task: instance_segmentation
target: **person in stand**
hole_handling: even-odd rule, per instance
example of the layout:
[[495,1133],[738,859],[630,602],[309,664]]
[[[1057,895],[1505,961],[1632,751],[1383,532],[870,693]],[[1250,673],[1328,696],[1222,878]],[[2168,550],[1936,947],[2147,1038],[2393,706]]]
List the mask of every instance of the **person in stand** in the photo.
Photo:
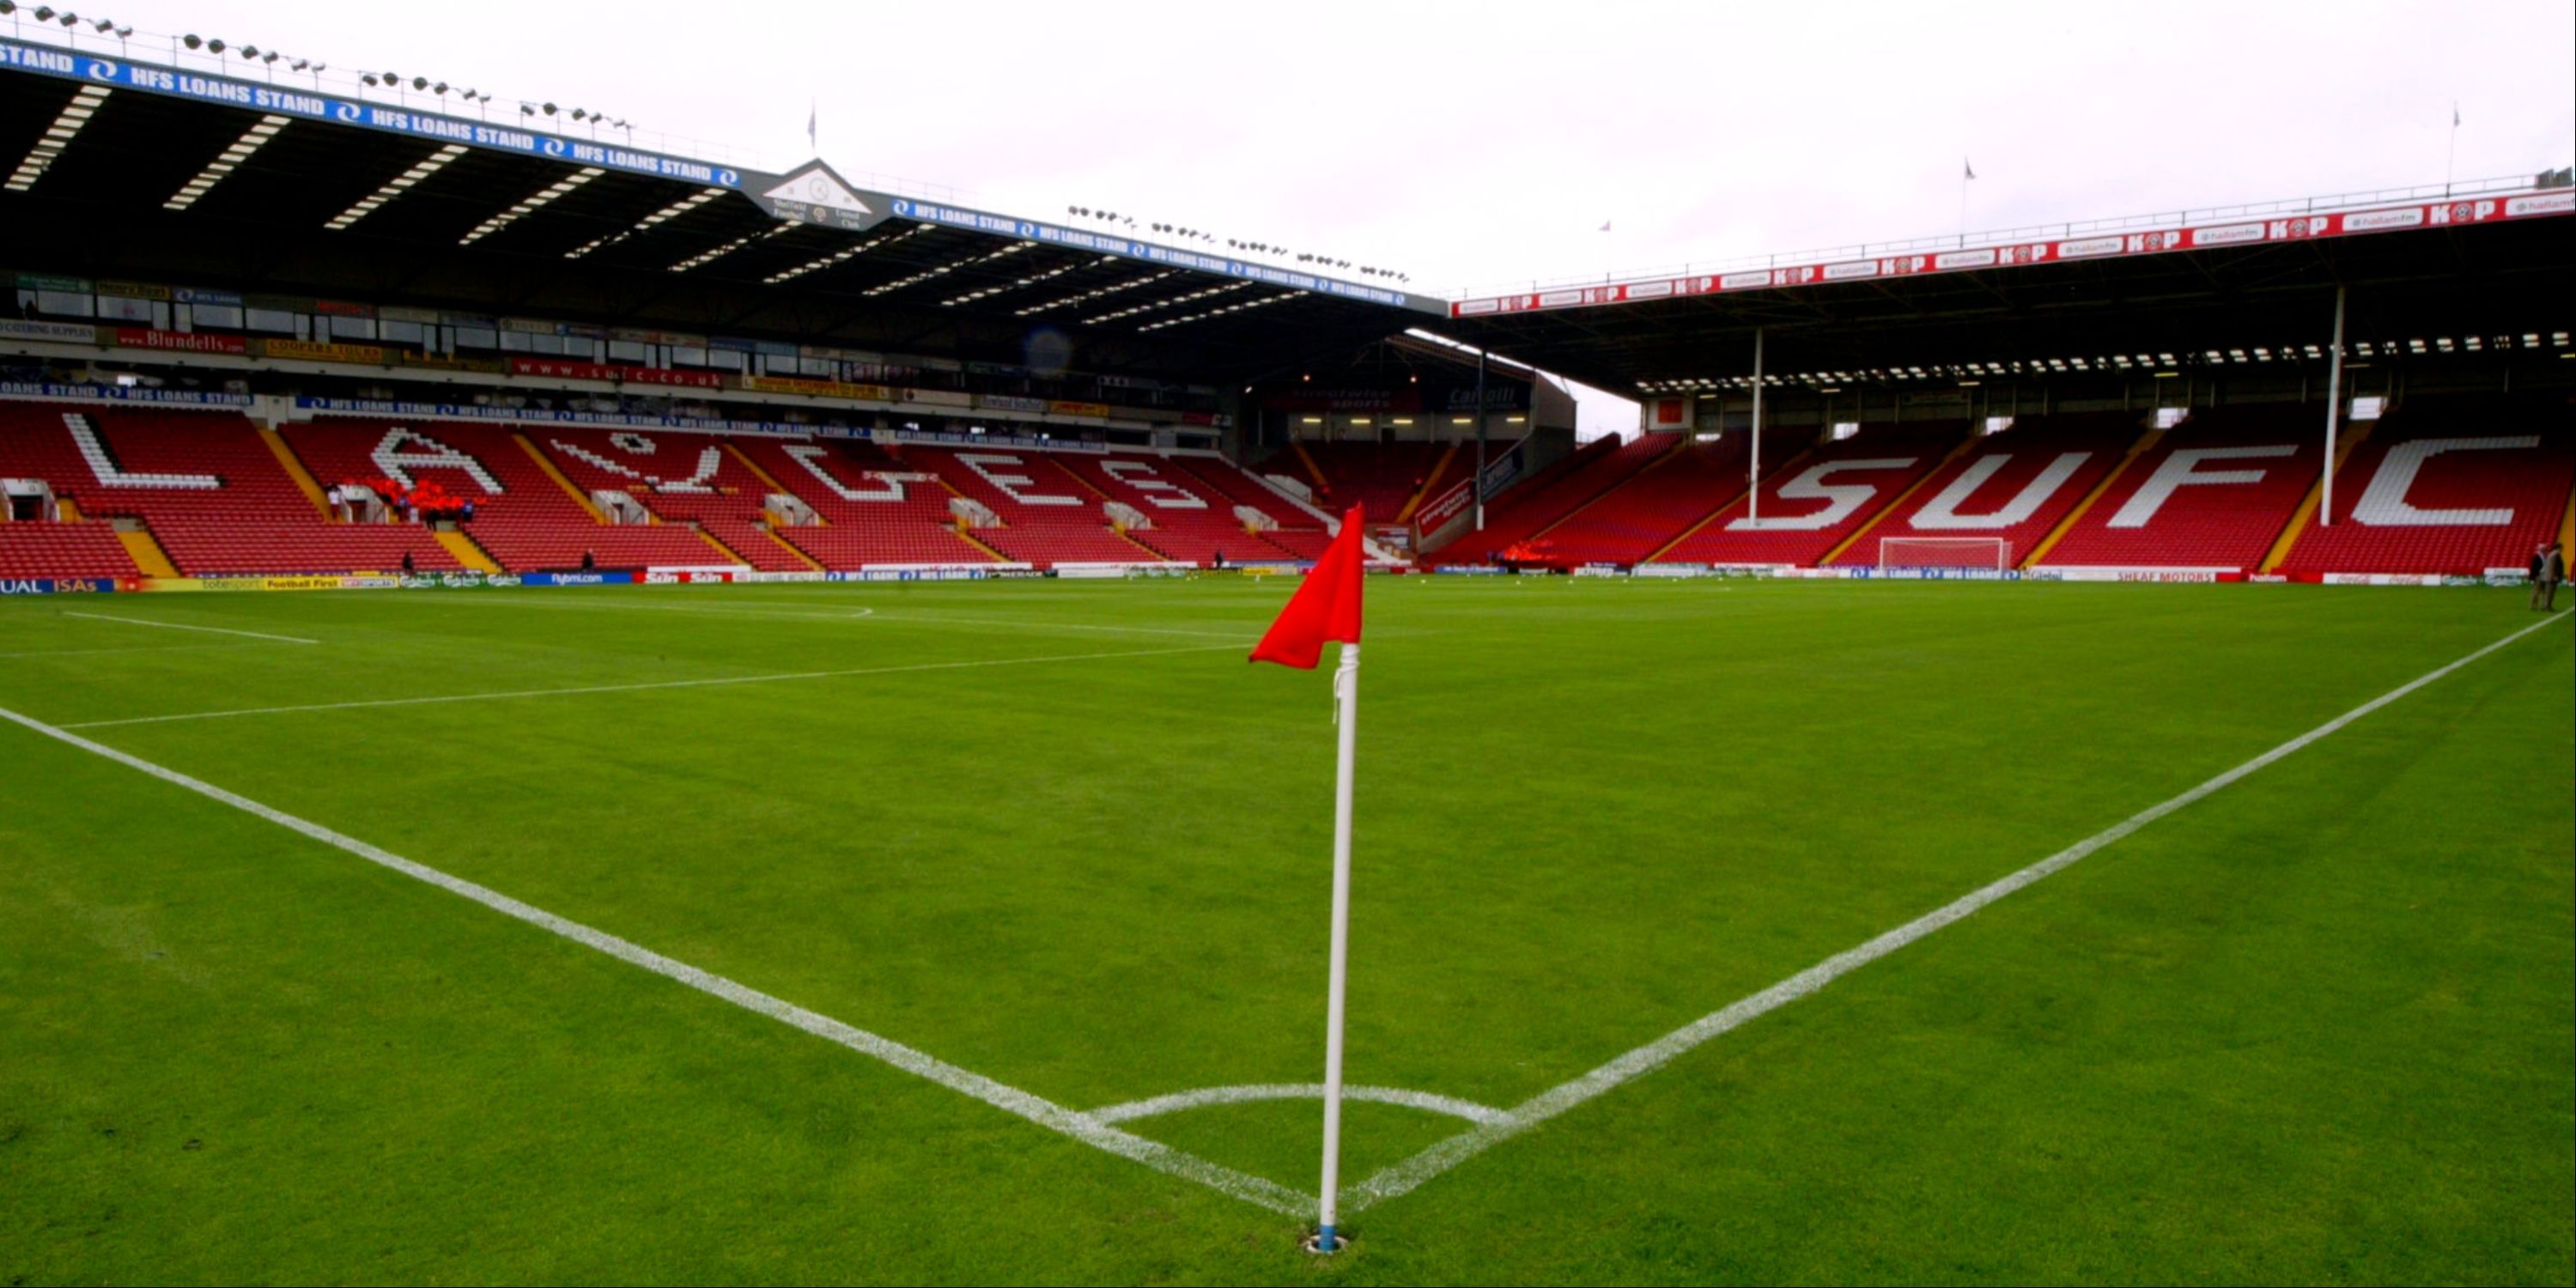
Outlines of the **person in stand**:
[[585,549],[581,558],[580,570],[586,572],[595,570],[595,559],[592,550]]
[[400,567],[404,576],[409,577],[415,575],[416,567],[413,553],[407,549],[402,554]]
[[2554,600],[2559,583],[2565,579],[2565,557],[2559,543],[2552,541],[2540,546],[2528,566],[2531,585],[2531,608],[2536,611],[2554,612]]
[[1215,570],[1223,570],[1227,567],[1226,557],[1222,549],[1214,549],[1212,563]]

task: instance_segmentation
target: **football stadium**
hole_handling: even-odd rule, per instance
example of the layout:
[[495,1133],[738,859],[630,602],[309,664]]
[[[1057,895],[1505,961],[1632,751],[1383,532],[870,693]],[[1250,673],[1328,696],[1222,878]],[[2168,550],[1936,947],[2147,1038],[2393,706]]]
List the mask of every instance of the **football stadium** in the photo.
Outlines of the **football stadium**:
[[7,1282],[2491,1282],[2576,1281],[2576,627],[2558,588],[2576,532],[2576,184],[2556,153],[2521,173],[1981,230],[1952,233],[1481,289],[1084,203],[1021,210],[809,160],[761,165],[578,107],[244,42],[264,33],[0,1],[0,493],[0,1280]]

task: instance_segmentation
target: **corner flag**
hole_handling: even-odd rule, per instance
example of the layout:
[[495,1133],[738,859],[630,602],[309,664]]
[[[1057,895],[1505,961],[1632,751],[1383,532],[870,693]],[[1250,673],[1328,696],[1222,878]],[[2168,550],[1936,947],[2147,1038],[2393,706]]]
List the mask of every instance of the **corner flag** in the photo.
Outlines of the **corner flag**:
[[1322,558],[1314,566],[1247,660],[1264,661],[1311,670],[1318,664],[1323,644],[1329,640],[1355,646],[1360,640],[1364,552],[1362,548],[1363,508],[1354,506],[1343,518],[1341,529]]
[[1309,1247],[1327,1255],[1340,1249],[1336,1232],[1356,735],[1357,689],[1365,555],[1362,506],[1348,510],[1330,548],[1310,571],[1248,659],[1307,669],[1315,668],[1326,640],[1341,642],[1342,650],[1334,681],[1338,743],[1335,793],[1334,854],[1329,961],[1323,1139],[1318,1229]]

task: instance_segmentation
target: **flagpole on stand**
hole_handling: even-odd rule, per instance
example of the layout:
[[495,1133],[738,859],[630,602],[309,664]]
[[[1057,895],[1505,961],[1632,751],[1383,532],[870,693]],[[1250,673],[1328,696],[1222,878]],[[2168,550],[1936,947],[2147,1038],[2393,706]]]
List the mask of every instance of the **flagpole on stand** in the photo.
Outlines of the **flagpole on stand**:
[[1317,1253],[1338,1252],[1337,1216],[1351,864],[1359,644],[1344,642],[1334,681],[1338,735],[1334,836],[1334,859],[1328,980],[1326,1064],[1324,1082],[1324,1120]]
[[2453,105],[2452,119],[2446,158],[2445,197],[2451,195],[2453,187],[2453,179],[2455,174],[2457,133],[2461,123],[2457,100]]

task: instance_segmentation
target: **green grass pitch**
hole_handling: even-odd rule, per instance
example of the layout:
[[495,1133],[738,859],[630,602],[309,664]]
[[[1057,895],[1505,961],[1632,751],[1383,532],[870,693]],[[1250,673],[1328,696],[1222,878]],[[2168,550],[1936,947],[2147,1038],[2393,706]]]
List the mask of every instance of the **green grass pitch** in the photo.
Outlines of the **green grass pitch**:
[[[2576,651],[2565,616],[2118,840],[2080,863],[1346,1217],[1354,1247],[1326,1263],[1294,1250],[1303,1218],[1136,1161],[18,723],[0,723],[0,1283],[131,1281],[2266,1281],[2568,1282],[2576,1277]],[[1332,759],[1327,678],[1243,662],[1286,582],[1202,581],[121,597],[0,602],[0,705],[1082,1114],[1162,1095],[1320,1078]],[[1349,1073],[1353,1083],[1450,1097],[1459,1114],[1510,1108],[2086,838],[2535,622],[2518,590],[1373,579],[1362,690]],[[1126,1118],[1116,1129],[1301,1195],[1315,1189],[1318,1102],[1289,1097]],[[1345,1176],[1362,1183],[1472,1128],[1452,1114],[1371,1101],[1348,1112]]]

